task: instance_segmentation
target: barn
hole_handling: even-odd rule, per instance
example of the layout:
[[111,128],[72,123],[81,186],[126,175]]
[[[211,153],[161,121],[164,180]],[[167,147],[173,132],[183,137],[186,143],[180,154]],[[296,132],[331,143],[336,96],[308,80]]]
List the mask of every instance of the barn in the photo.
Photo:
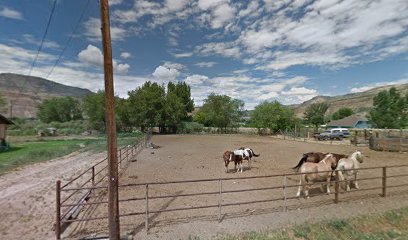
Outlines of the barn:
[[8,145],[7,145],[5,140],[6,140],[7,135],[6,130],[7,132],[7,125],[14,124],[13,122],[2,115],[0,113],[0,151],[6,149]]

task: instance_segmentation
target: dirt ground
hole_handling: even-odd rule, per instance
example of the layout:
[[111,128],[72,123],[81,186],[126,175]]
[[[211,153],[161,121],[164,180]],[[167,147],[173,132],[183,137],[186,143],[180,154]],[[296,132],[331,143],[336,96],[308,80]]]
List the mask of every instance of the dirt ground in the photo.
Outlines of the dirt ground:
[[53,231],[53,225],[55,221],[55,182],[58,180],[67,181],[80,173],[102,159],[106,157],[106,153],[100,153],[96,154],[89,152],[80,153],[76,152],[66,156],[46,162],[29,165],[16,170],[4,175],[0,176],[0,239],[8,240],[11,239],[55,239],[55,235]]
[[[364,163],[360,167],[388,166],[408,163],[408,155],[404,153],[376,152],[364,147],[310,143],[277,139],[268,136],[222,135],[165,135],[153,137],[152,142],[161,148],[143,150],[135,162],[131,162],[120,180],[121,184],[203,179],[227,178],[292,173],[291,167],[295,166],[304,152],[317,151],[349,154],[358,149],[365,155]],[[340,218],[388,210],[408,205],[408,177],[388,179],[387,185],[407,183],[406,187],[389,189],[387,198],[380,198],[381,189],[340,194],[340,204],[333,204],[334,195],[325,195],[313,196],[309,199],[293,199],[286,201],[288,211],[284,212],[284,201],[277,201],[235,206],[222,207],[222,222],[218,223],[218,208],[178,211],[162,213],[150,213],[149,218],[149,235],[144,230],[145,219],[144,215],[121,217],[121,233],[131,235],[136,239],[185,239],[191,236],[199,236],[205,239],[221,234],[230,233],[235,234],[240,232],[288,226],[291,224],[324,219]],[[208,205],[218,206],[218,193],[209,195],[150,199],[149,204],[149,211],[163,210]],[[218,180],[213,182],[154,185],[149,185],[149,197],[179,194],[210,192],[217,193],[220,187]],[[252,163],[252,168],[245,168],[243,173],[235,173],[231,164],[229,173],[225,173],[221,154],[226,150],[236,149],[243,146],[252,148],[261,155]],[[222,204],[280,198],[285,194],[288,198],[295,196],[297,188],[293,187],[285,190],[280,189],[235,193],[226,193],[222,195]],[[283,177],[275,177],[246,180],[226,180],[221,183],[223,191],[281,186],[284,181]],[[63,235],[67,238],[77,238],[87,236],[106,236],[107,221],[95,221],[84,224],[72,224]],[[120,188],[120,199],[145,198],[145,186]],[[121,214],[126,214],[145,211],[145,200],[122,202],[120,208]],[[361,190],[381,186],[382,179],[372,179],[359,182]],[[359,178],[381,177],[381,169],[360,171]],[[93,217],[107,216],[105,204],[91,210]],[[408,167],[388,169],[387,175],[408,174]],[[288,177],[287,184],[295,186],[298,182],[298,177]],[[317,185],[311,190],[311,194],[321,194]]]

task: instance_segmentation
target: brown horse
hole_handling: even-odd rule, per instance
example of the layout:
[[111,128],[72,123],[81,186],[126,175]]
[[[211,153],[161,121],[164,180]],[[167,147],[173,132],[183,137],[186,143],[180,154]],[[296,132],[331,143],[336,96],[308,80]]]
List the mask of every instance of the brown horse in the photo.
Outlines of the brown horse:
[[[325,156],[330,153],[314,152],[307,152],[309,153],[304,153],[298,164],[294,167],[291,169],[299,170],[303,163],[308,162],[317,163],[324,159]],[[347,158],[349,156],[347,155],[341,154],[331,153],[332,155],[336,160],[336,166],[332,169],[333,171],[336,167],[339,160],[343,158]]]
[[224,151],[223,157],[225,166],[225,170],[227,174],[228,172],[228,166],[230,162],[234,162],[234,169],[237,169],[237,164],[238,166],[238,168],[237,173],[241,168],[241,173],[242,171],[242,157],[240,156],[235,155],[233,151],[226,151],[225,153]]

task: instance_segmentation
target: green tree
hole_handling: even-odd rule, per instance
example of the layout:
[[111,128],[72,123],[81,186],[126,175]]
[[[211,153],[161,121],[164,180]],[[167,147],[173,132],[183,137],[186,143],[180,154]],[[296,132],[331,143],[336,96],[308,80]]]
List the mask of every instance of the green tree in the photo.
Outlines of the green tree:
[[234,126],[241,121],[241,118],[244,105],[243,101],[236,99],[232,99],[231,97],[224,95],[217,95],[212,92],[204,101],[203,107],[199,110],[194,119],[194,120],[207,126],[217,127],[221,128],[225,128]]
[[187,113],[192,112],[194,109],[194,102],[191,98],[191,91],[190,87],[187,83],[183,82],[179,82],[176,84],[172,83],[174,82],[169,82],[167,88],[167,94],[171,93],[176,95],[181,101],[183,105],[184,109],[183,118],[182,120],[186,120],[189,118],[188,117]]
[[342,108],[341,108],[332,115],[332,120],[337,120],[342,119],[346,117],[350,116],[355,113],[353,111],[351,108],[344,107]]
[[267,128],[274,132],[279,130],[292,129],[298,121],[292,109],[284,106],[277,101],[269,102],[266,101],[258,105],[257,105],[251,115],[251,121],[254,126],[259,129]]
[[158,126],[163,127],[162,119],[162,115],[163,109],[165,105],[165,91],[164,87],[154,82],[147,81],[143,85],[135,90],[128,92],[129,97],[128,100],[131,107],[130,111],[130,115],[132,123],[136,126],[140,126],[143,132],[147,127],[153,127]]
[[133,128],[133,126],[131,118],[131,106],[128,100],[126,99],[116,98],[115,104],[116,106],[116,117],[117,129],[120,131],[131,132]]
[[166,95],[165,99],[165,103],[162,112],[162,127],[163,131],[166,131],[168,127],[170,131],[174,133],[177,131],[177,125],[181,123],[183,119],[185,119],[187,114],[186,113],[185,106],[181,98],[177,96],[174,92],[168,92]]
[[325,114],[328,109],[330,105],[327,103],[324,102],[320,103],[314,103],[307,107],[304,113],[304,118],[306,123],[314,125],[317,132],[317,130],[319,125],[324,124],[324,119]]
[[66,122],[68,121],[82,119],[82,113],[81,115],[80,105],[79,101],[71,97],[54,97],[56,98],[47,99],[42,102],[38,107],[37,115],[40,120],[45,123],[56,122]]
[[378,128],[382,128],[395,129],[404,128],[408,126],[408,92],[405,97],[401,96],[395,88],[390,88],[392,89],[382,91],[375,96],[373,100],[373,109],[370,110],[368,118],[372,122],[374,126]]
[[88,94],[83,100],[82,106],[84,113],[85,117],[86,117],[88,122],[89,128],[97,130],[100,130],[105,131],[106,119],[105,113],[106,115],[105,106],[105,92],[100,90],[96,93]]

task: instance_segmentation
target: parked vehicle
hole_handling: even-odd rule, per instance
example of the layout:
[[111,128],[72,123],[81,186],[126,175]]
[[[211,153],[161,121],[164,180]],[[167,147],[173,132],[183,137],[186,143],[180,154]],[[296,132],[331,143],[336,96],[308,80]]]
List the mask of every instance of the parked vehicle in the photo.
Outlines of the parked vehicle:
[[327,130],[319,134],[317,137],[318,140],[331,140],[336,139],[341,140],[342,138],[350,136],[348,129],[342,128],[332,128],[334,129]]

